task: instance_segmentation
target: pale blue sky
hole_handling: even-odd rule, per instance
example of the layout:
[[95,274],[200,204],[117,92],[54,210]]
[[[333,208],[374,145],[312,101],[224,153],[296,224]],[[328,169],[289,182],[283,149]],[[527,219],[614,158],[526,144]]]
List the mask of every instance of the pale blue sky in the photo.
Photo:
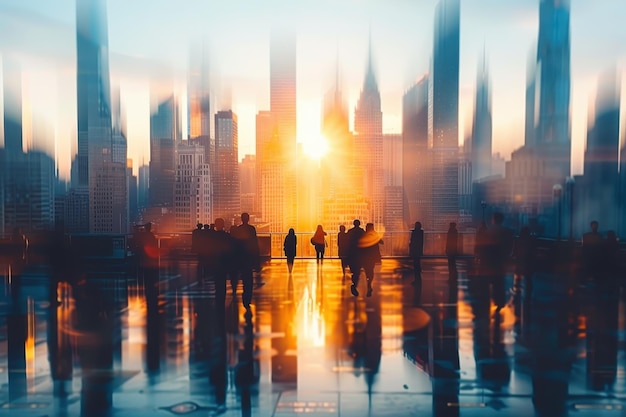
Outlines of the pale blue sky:
[[[371,27],[376,72],[381,90],[385,132],[400,132],[402,93],[428,69],[432,46],[435,0],[238,0],[230,1],[198,0],[108,0],[108,21],[112,85],[119,85],[127,113],[130,157],[137,163],[148,159],[149,105],[148,83],[155,78],[183,94],[189,42],[206,38],[211,51],[215,111],[230,106],[239,116],[240,156],[254,152],[254,114],[269,107],[269,30],[273,24],[288,22],[296,26],[298,34],[298,136],[301,141],[314,140],[318,135],[321,98],[332,82],[337,54],[339,58],[344,88],[352,112],[362,83],[365,69],[368,33]],[[75,0],[0,0],[0,54],[22,61],[25,71],[25,113],[35,126],[35,133],[48,129],[50,137],[57,137],[56,149],[62,173],[68,173],[71,143],[75,140]],[[461,141],[471,119],[476,71],[483,48],[487,51],[493,90],[494,148],[506,157],[523,142],[524,94],[527,61],[536,43],[539,0],[461,0],[461,84],[460,111]],[[626,66],[626,3],[622,0],[572,0],[572,131],[574,172],[581,172],[589,102],[593,97],[598,76],[609,67],[617,65],[621,74]],[[32,130],[26,125],[26,136]]]

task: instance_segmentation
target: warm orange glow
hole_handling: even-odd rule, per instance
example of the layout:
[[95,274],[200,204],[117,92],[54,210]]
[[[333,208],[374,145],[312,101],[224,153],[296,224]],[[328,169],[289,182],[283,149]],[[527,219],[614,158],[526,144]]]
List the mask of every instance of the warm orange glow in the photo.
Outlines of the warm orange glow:
[[302,146],[304,153],[309,157],[313,159],[319,160],[326,155],[329,149],[328,142],[326,138],[320,135],[319,137],[309,140],[303,141]]

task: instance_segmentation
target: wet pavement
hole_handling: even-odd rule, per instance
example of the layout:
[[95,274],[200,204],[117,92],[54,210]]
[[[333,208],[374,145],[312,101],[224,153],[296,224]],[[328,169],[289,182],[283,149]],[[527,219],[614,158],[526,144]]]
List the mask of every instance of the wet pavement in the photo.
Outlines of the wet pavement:
[[531,297],[526,284],[516,287],[512,276],[506,277],[508,304],[498,313],[489,296],[489,288],[477,277],[470,278],[461,260],[456,279],[450,279],[445,259],[423,260],[422,289],[419,295],[408,261],[386,258],[377,269],[371,297],[366,297],[365,279],[361,280],[358,297],[351,296],[349,279],[342,276],[339,260],[297,260],[290,276],[284,260],[273,260],[264,266],[255,291],[251,317],[241,305],[241,286],[235,296],[227,294],[225,311],[216,311],[213,282],[196,280],[196,262],[185,259],[161,267],[157,289],[144,286],[141,271],[128,272],[108,266],[91,272],[73,286],[52,277],[47,266],[29,265],[18,280],[3,268],[4,288],[0,303],[0,416],[150,416],[154,415],[229,416],[495,416],[569,415],[582,416],[626,416],[626,387],[624,351],[624,302],[616,292],[598,294],[592,289],[569,285],[559,276],[536,274]]

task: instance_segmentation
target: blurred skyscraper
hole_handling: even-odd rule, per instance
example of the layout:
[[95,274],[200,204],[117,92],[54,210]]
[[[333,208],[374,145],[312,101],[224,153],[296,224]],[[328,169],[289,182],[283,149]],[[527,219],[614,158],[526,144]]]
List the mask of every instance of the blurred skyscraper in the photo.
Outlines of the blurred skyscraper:
[[429,143],[432,148],[432,187],[433,227],[437,230],[447,230],[448,222],[457,220],[459,209],[458,194],[458,126],[459,88],[460,9],[460,0],[440,0],[437,6],[435,14],[434,42],[431,77],[429,85]]
[[214,217],[211,210],[212,202],[210,167],[204,160],[204,148],[192,141],[186,141],[178,140],[175,145],[175,175],[173,184],[175,224],[175,230],[180,232],[189,231],[195,229],[197,223],[211,223]]
[[482,63],[477,76],[476,92],[473,123],[471,141],[471,168],[473,181],[492,175],[492,125],[491,102],[491,93],[489,83],[489,77],[486,62],[486,58],[483,57]]
[[584,160],[584,171],[583,184],[578,184],[579,189],[582,188],[584,205],[582,219],[586,225],[592,219],[601,220],[602,228],[616,230],[618,226],[619,176],[619,167],[618,163],[620,132],[620,98],[621,84],[614,70],[603,76],[598,83],[597,95],[595,105],[595,118],[589,122],[587,141]]
[[4,148],[9,159],[15,155],[21,154],[23,150],[22,108],[22,79],[21,70],[18,64],[11,58],[4,56],[2,60],[3,91],[4,115],[3,119],[4,127]]
[[238,155],[238,125],[237,116],[231,110],[219,111],[215,116],[215,168],[211,171],[215,174],[212,180],[213,184],[213,216],[224,218],[228,225],[232,223],[233,218],[241,213],[240,187]]
[[539,15],[539,30],[535,82],[535,96],[531,98],[540,107],[533,109],[538,117],[534,139],[534,145],[541,147],[542,151],[547,163],[548,175],[562,179],[570,175],[570,153],[571,149],[570,132],[570,0],[541,0]]
[[[270,230],[284,232],[286,227],[298,226],[298,201],[296,181],[297,170],[296,153],[296,38],[294,31],[273,29],[271,34],[270,47],[270,115],[264,115],[261,121],[257,115],[257,153],[261,146],[261,158],[257,158],[262,168],[260,172],[262,185],[261,196],[263,202],[261,206],[263,219],[270,224]],[[267,122],[272,124],[268,130]]]
[[138,173],[138,205],[139,211],[147,207],[149,203],[149,169],[150,171],[149,165],[142,164],[144,165],[139,166]]
[[[114,157],[109,71],[109,60],[106,3],[100,0],[76,0],[77,73],[78,151],[77,169],[78,187],[87,190],[88,200],[88,231],[94,233],[125,233],[127,226],[127,218],[126,162],[125,153],[121,162],[115,162]],[[83,191],[74,195],[86,195]],[[75,207],[85,207],[82,203]],[[76,225],[82,229],[85,225]]]
[[356,166],[354,154],[354,136],[349,129],[349,111],[340,85],[338,62],[334,86],[326,93],[322,109],[322,121],[321,132],[328,145],[328,151],[320,160],[319,187],[320,195],[317,201],[321,202],[320,213],[321,222],[327,230],[334,231],[342,224],[349,226],[354,218],[365,219],[369,218],[369,210],[363,195],[363,183],[362,168]]
[[256,195],[257,189],[257,168],[256,155],[245,155],[239,164],[240,191],[241,195],[240,201],[242,210],[255,215],[258,211]]
[[173,203],[173,195],[175,154],[175,142],[181,140],[181,130],[178,103],[173,94],[156,105],[156,111],[151,114],[150,125],[150,163],[149,202],[151,206],[172,207]]
[[367,222],[373,222],[378,229],[382,230],[383,221],[384,197],[383,142],[381,101],[380,94],[374,72],[371,42],[370,38],[367,66],[364,83],[356,106],[354,118],[354,153],[355,165],[362,170],[364,197],[369,201],[370,213]]
[[[22,89],[22,77],[20,67],[11,58],[3,57],[3,85],[4,113],[3,117],[4,129],[4,148],[0,154],[0,203],[3,207],[0,211],[0,233],[10,233],[13,228],[18,227],[27,232],[38,230],[51,229],[55,222],[55,212],[54,195],[56,179],[55,174],[55,164],[53,158],[45,153],[37,150],[30,150],[27,154],[23,152]],[[44,135],[43,130],[34,129],[40,140]]]
[[209,63],[209,55],[206,43],[196,43],[190,48],[188,82],[187,88],[188,102],[188,133],[187,137],[205,148],[205,162],[211,165],[212,170],[215,154],[215,144],[214,139],[211,135],[210,122],[212,117],[211,112],[210,80]]
[[416,221],[420,221],[425,228],[432,228],[432,210],[430,172],[431,167],[430,153],[428,147],[428,125],[429,105],[428,101],[429,79],[427,74],[405,92],[403,97],[402,120],[402,160],[403,178],[402,182],[404,195],[403,200],[404,219],[406,227],[412,227]]

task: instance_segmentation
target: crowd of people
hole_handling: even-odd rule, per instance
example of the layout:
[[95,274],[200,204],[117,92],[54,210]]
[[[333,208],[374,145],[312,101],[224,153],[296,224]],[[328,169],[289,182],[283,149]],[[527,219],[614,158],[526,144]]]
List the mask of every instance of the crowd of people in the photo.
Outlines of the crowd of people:
[[[243,305],[249,311],[252,298],[254,271],[260,271],[260,256],[256,230],[249,222],[250,216],[243,212],[240,225],[231,227],[227,232],[224,219],[218,217],[212,225],[199,225],[192,233],[192,251],[198,255],[198,276],[201,284],[206,277],[215,281],[218,301],[224,302],[227,281],[234,296],[240,280],[243,284]],[[504,218],[503,213],[494,213],[489,226],[483,220],[476,231],[474,259],[469,265],[469,273],[480,280],[499,312],[507,304],[507,292],[505,286],[505,277],[513,264],[515,280],[513,290],[519,287],[521,279],[527,278],[526,289],[533,287],[530,280],[536,268],[537,244],[528,227],[523,227],[516,239],[513,230],[503,226]],[[375,265],[381,263],[380,245],[383,241],[370,222],[362,229],[360,220],[355,219],[350,230],[341,224],[337,238],[337,252],[343,276],[350,274],[352,295],[359,296],[359,284],[362,271],[366,275],[366,297],[372,296]],[[616,270],[618,262],[618,243],[614,232],[609,231],[605,239],[598,233],[598,224],[595,220],[591,225],[591,232],[584,234],[582,241],[582,270],[587,277],[605,277],[604,271]],[[422,259],[424,255],[424,231],[420,222],[416,222],[410,236],[408,252],[412,262],[414,277],[413,284],[419,297],[422,285]],[[156,270],[156,241],[148,223],[142,235],[138,237],[141,249],[141,265],[147,272],[147,284],[152,285],[158,275],[149,273]],[[456,223],[451,222],[446,235],[445,250],[450,280],[457,280],[457,259],[460,253],[459,244],[459,234]],[[282,243],[289,273],[293,272],[298,242],[295,230],[290,228]],[[322,265],[328,243],[326,230],[319,224],[309,242],[314,248],[318,264]],[[606,287],[608,283],[600,283]]]
[[[257,237],[256,228],[249,224],[250,218],[249,213],[241,213],[241,225],[232,226],[229,231],[225,230],[225,220],[221,218],[216,218],[214,224],[208,225],[198,224],[197,229],[192,232],[192,251],[196,253],[198,258],[198,281],[202,285],[207,277],[212,279],[215,284],[217,303],[223,306],[225,302],[227,282],[229,281],[233,296],[237,294],[237,288],[240,281],[243,285],[242,304],[249,314],[253,293],[253,283],[254,271],[260,271],[260,253]],[[158,250],[156,246],[156,239],[151,231],[151,224],[147,223],[144,228],[136,237],[140,261],[140,265],[144,270],[144,279],[148,287],[156,284],[153,272],[157,267]]]

